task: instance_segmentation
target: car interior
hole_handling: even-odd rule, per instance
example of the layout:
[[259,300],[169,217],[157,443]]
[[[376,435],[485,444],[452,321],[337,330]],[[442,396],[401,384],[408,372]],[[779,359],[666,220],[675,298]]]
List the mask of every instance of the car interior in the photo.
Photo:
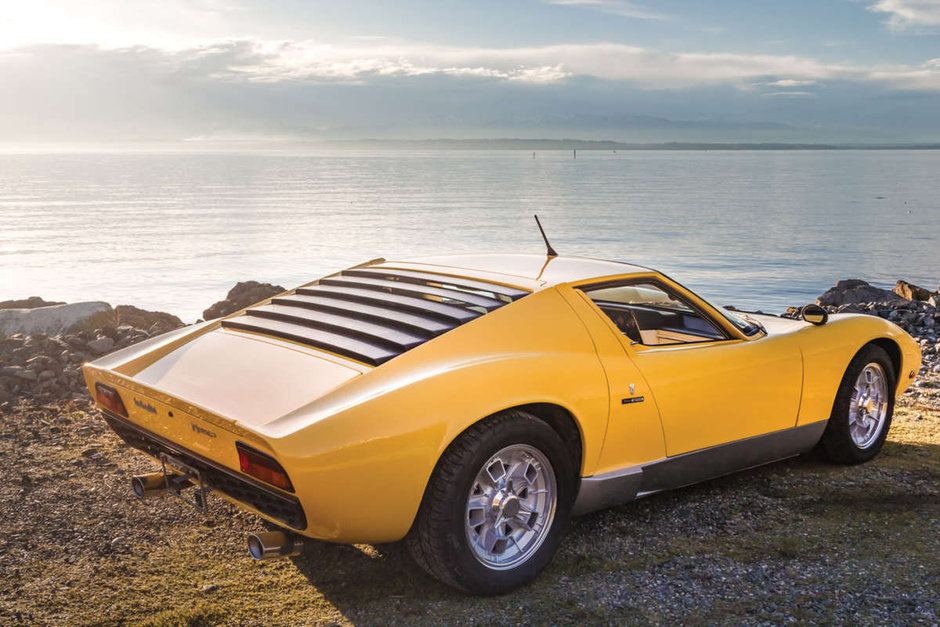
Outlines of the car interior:
[[712,341],[726,339],[724,334],[690,305],[683,300],[670,294],[660,287],[651,283],[634,283],[625,285],[584,290],[586,294],[632,342],[650,346],[670,345]]

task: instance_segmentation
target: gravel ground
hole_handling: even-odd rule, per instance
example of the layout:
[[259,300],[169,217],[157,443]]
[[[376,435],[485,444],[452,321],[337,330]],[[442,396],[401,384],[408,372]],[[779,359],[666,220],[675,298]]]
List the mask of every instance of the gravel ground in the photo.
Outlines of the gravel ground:
[[473,598],[455,592],[427,578],[408,558],[402,546],[340,546],[315,543],[305,555],[292,561],[255,563],[246,555],[244,533],[264,528],[258,519],[215,499],[213,518],[205,519],[170,497],[141,503],[130,497],[128,475],[153,468],[154,463],[120,443],[94,411],[82,403],[16,408],[0,416],[0,543],[0,624],[45,624],[244,625],[596,623],[605,624],[786,624],[790,623],[938,625],[940,615],[940,379],[930,373],[900,400],[887,446],[875,462],[855,467],[830,466],[808,455],[576,519],[555,561],[532,586],[500,598]]

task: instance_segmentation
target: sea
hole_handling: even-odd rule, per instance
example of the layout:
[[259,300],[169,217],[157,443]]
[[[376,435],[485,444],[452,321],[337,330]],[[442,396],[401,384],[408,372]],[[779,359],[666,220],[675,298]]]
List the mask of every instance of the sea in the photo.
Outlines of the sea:
[[403,150],[301,149],[214,151],[166,150],[15,150],[0,151],[0,300],[34,296],[69,302],[99,300],[173,313],[192,323],[238,281],[257,280],[292,287],[379,256],[390,260],[451,253],[486,252],[545,252],[533,215],[538,213],[553,246],[561,254],[625,261],[658,269],[716,304],[779,313],[789,306],[806,304],[841,279],[860,278],[889,289],[900,278],[936,291],[940,285],[940,150],[637,151]]

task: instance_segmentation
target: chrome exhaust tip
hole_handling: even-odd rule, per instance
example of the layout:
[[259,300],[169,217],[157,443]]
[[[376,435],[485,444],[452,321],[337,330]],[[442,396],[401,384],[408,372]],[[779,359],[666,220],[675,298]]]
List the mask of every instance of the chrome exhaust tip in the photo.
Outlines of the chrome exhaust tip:
[[142,499],[163,496],[167,492],[166,477],[162,472],[156,472],[143,475],[133,476],[131,482],[133,492],[137,498]]
[[248,534],[248,549],[252,558],[259,561],[296,556],[302,553],[304,546],[304,541],[301,536],[278,531]]

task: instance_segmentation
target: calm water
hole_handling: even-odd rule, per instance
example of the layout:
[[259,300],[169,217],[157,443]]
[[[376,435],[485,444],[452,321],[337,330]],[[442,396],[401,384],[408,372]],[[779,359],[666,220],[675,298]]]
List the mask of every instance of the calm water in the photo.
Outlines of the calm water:
[[563,253],[631,261],[660,269],[718,303],[776,311],[809,301],[839,279],[859,277],[888,287],[899,277],[936,289],[940,282],[940,151],[750,152],[581,152],[575,161],[568,152],[532,152],[416,151],[324,151],[303,153],[187,154],[0,154],[0,299],[37,295],[54,300],[101,300],[172,312],[191,322],[239,280],[254,279],[294,286],[340,268],[380,256],[388,258],[465,251],[543,251],[531,214],[539,213],[556,249]]

